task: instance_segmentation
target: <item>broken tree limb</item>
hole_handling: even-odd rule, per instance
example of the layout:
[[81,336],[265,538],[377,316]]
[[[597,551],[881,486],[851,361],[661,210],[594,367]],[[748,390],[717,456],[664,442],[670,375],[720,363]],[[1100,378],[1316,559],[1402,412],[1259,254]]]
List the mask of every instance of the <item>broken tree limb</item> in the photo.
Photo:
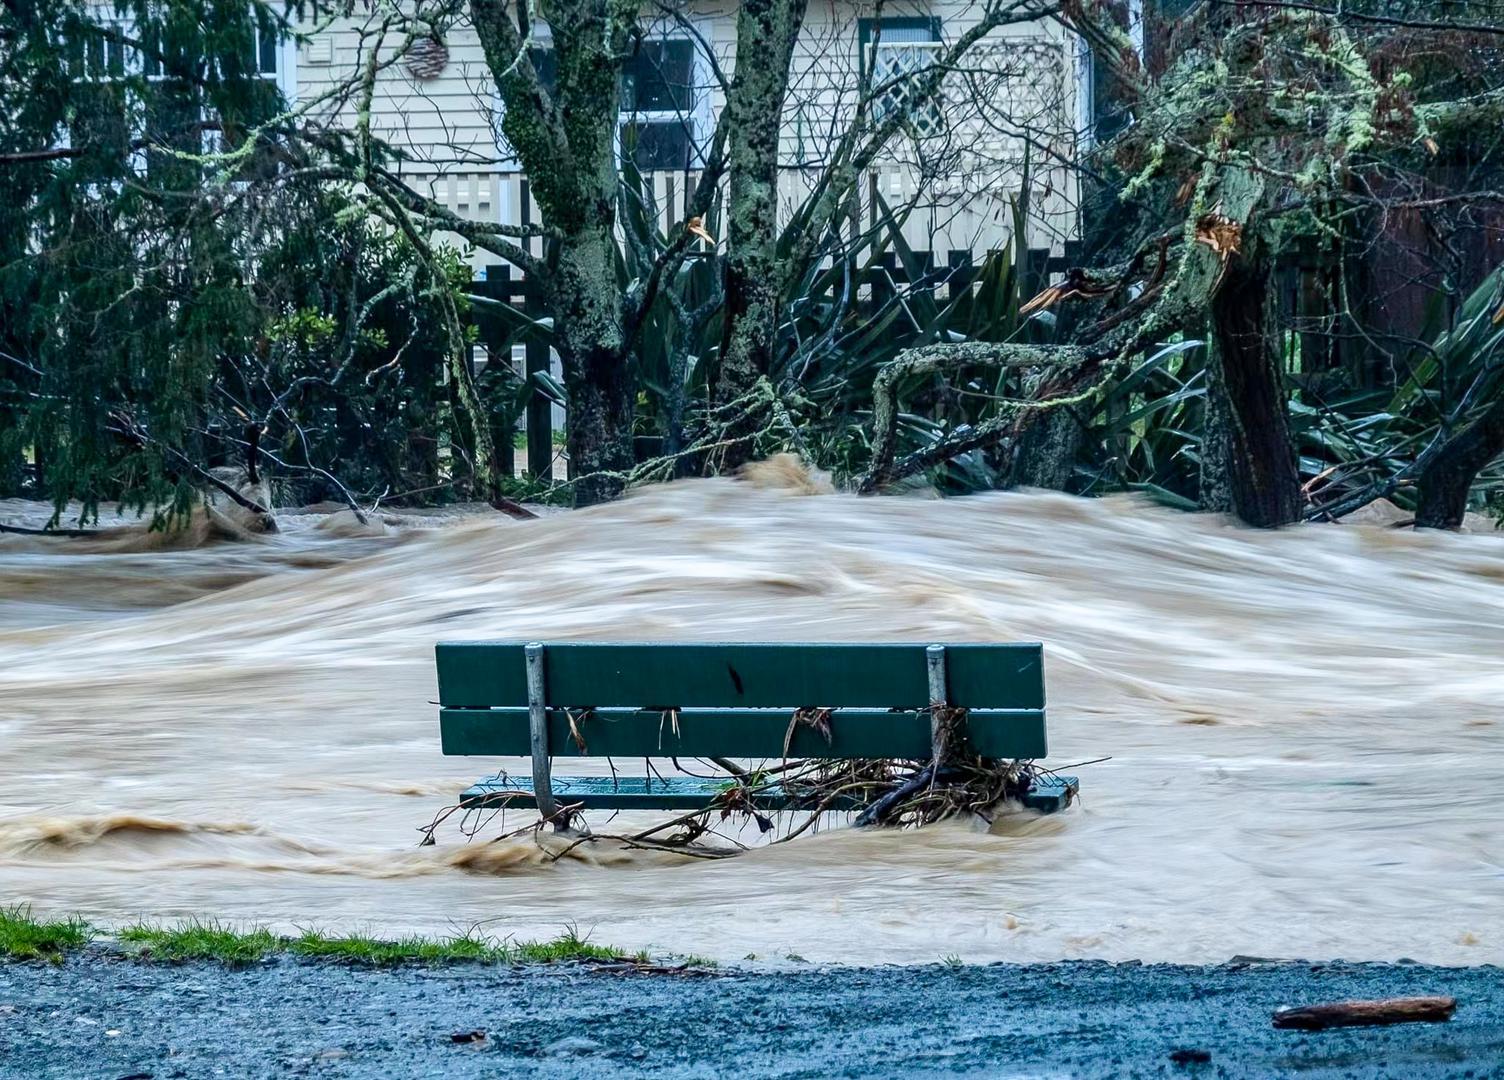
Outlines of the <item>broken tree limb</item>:
[[1282,1009],[1273,1014],[1273,1027],[1280,1029],[1315,1031],[1341,1027],[1385,1025],[1416,1022],[1435,1023],[1449,1021],[1455,1011],[1457,1003],[1455,997],[1429,996],[1371,1000],[1356,1000]]

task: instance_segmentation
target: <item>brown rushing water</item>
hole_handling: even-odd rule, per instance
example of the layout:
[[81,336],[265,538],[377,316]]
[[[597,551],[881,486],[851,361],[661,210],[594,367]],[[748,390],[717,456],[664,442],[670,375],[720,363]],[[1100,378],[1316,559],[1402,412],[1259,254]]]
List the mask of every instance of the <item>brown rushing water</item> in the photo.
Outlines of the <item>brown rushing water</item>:
[[[0,539],[0,899],[102,920],[207,915],[293,926],[437,932],[481,922],[495,935],[550,936],[570,922],[608,943],[741,958],[860,962],[1098,957],[1216,962],[1236,953],[1473,963],[1504,960],[1504,537],[1411,534],[1367,526],[1318,526],[1261,534],[1128,501],[1013,493],[943,501],[795,495],[721,480],[648,489],[616,505],[534,521],[413,519],[387,537],[349,537],[306,515],[265,541],[153,552],[141,543]],[[1112,755],[1112,761],[1082,769],[1083,804],[1058,818],[1009,817],[988,833],[959,824],[900,834],[839,829],[716,864],[620,853],[550,862],[534,843],[416,845],[415,829],[493,762],[438,754],[432,646],[437,638],[480,637],[621,639],[1044,640],[1053,765]],[[0,513],[12,521],[38,508],[10,503]]]

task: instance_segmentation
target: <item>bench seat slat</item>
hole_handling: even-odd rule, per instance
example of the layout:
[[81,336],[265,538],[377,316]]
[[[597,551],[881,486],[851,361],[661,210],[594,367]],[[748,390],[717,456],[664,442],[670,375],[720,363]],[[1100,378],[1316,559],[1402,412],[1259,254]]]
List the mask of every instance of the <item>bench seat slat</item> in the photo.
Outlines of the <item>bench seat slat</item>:
[[[678,776],[670,777],[553,777],[552,786],[556,799],[563,805],[580,804],[583,809],[629,810],[638,809],[693,811],[706,805],[719,795],[727,782],[721,780]],[[466,790],[461,797],[461,805],[467,808],[502,807],[528,808],[536,805],[530,777],[509,777],[484,779]],[[1022,800],[1025,807],[1047,813],[1064,809],[1072,801],[1077,785],[1074,777],[1042,776]],[[777,786],[758,793],[752,798],[757,809],[772,811],[805,808],[805,801]],[[865,804],[853,794],[826,808],[837,810],[856,810]]]
[[[549,709],[548,745],[554,757],[722,757],[752,759],[782,757],[792,714],[792,709],[683,709],[678,712],[677,727],[663,712],[625,708],[594,710],[590,715],[574,714],[584,750],[575,741],[565,709]],[[797,725],[788,749],[790,758],[929,758],[932,754],[929,713],[872,709],[838,709],[832,713],[830,742],[810,725]],[[523,707],[484,709],[440,709],[442,748],[446,755],[526,756],[530,752],[528,710]],[[973,751],[987,758],[1042,758],[1047,754],[1045,716],[1043,709],[974,709],[968,714],[967,731]]]
[[[929,702],[924,643],[613,643],[549,642],[545,656],[546,692],[550,705],[788,708],[803,705],[924,708]],[[951,705],[975,708],[1039,709],[1045,707],[1042,650],[1038,643],[946,644],[947,699]],[[439,642],[437,660],[441,705],[452,707],[520,706],[527,704],[523,642]]]

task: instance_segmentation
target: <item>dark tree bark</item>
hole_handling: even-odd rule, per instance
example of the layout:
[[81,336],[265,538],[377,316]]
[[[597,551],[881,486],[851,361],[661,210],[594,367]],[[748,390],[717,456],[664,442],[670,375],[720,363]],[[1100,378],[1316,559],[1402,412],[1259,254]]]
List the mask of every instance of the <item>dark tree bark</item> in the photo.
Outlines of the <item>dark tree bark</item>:
[[567,443],[573,469],[580,479],[575,488],[575,505],[590,505],[618,497],[624,489],[624,474],[633,467],[633,424],[635,388],[623,351],[620,297],[615,290],[615,242],[606,220],[595,227],[567,237],[560,243],[557,261],[552,274],[552,308],[557,318],[555,339],[569,396]]
[[1267,259],[1234,255],[1226,267],[1224,277],[1211,300],[1214,347],[1208,360],[1207,411],[1202,447],[1203,467],[1201,502],[1206,509],[1232,513],[1256,527],[1277,527],[1300,518],[1302,499],[1289,431],[1284,390],[1268,327],[1270,271]]
[[1042,414],[1021,431],[1015,453],[1014,483],[1020,486],[1065,491],[1074,475],[1074,466],[1082,444],[1082,427],[1075,417],[1067,409],[1052,409]]
[[1504,452],[1504,395],[1500,395],[1483,415],[1444,442],[1425,464],[1417,478],[1418,503],[1415,526],[1422,528],[1455,529],[1462,524],[1472,483],[1479,471]]
[[1417,1022],[1432,1023],[1446,1022],[1454,1015],[1457,1003],[1455,998],[1436,996],[1347,1001],[1280,1009],[1273,1014],[1272,1023],[1275,1028],[1309,1031],[1318,1031],[1341,1027],[1386,1025]]
[[601,502],[620,494],[633,463],[632,440],[635,388],[624,345],[626,299],[616,271],[615,217],[618,176],[615,154],[618,85],[636,17],[636,8],[609,0],[559,0],[549,11],[556,76],[552,88],[546,86],[531,62],[526,4],[513,11],[509,0],[472,0],[472,17],[505,106],[502,127],[527,172],[542,215],[554,234],[547,267],[538,269],[555,318],[555,341],[569,394],[568,450],[578,480],[573,493],[576,506]]
[[[791,55],[804,16],[807,0],[744,0],[739,9],[736,70],[727,98],[729,177],[728,252],[725,273],[724,327],[715,392],[722,405],[744,396],[772,366],[783,286],[777,255],[778,152],[783,108],[788,88]],[[755,450],[749,440],[730,445],[721,464],[731,469],[745,462]],[[748,418],[738,418],[727,433],[734,436],[751,434]]]

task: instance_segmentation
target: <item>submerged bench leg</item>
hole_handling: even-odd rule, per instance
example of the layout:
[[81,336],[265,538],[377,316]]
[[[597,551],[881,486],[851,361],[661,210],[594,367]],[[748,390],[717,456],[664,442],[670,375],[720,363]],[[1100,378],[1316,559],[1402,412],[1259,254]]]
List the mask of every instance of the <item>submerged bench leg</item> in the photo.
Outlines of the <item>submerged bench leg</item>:
[[546,694],[544,664],[544,644],[534,642],[525,646],[525,658],[528,696],[533,788],[539,813],[546,818],[552,818],[559,808],[552,794],[550,754],[548,744]]

